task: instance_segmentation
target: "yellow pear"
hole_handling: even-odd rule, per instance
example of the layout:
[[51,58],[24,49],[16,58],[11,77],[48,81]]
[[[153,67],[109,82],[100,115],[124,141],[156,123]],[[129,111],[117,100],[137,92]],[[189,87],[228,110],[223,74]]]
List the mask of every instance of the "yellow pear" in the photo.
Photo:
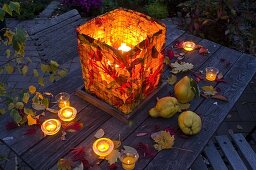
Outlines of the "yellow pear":
[[183,133],[187,135],[194,135],[199,133],[201,129],[202,125],[201,119],[195,112],[189,111],[185,111],[180,114],[178,118],[178,124]]
[[174,88],[174,92],[175,96],[178,100],[179,102],[185,104],[183,103],[187,103],[193,100],[195,96],[195,95],[192,89],[190,82],[191,82],[191,78],[187,77],[189,76],[184,76],[186,77],[183,77],[180,81],[175,84]]
[[177,99],[173,97],[167,96],[168,97],[164,97],[158,100],[156,106],[149,111],[149,115],[153,117],[158,117],[169,118],[171,117],[180,110],[180,108]]

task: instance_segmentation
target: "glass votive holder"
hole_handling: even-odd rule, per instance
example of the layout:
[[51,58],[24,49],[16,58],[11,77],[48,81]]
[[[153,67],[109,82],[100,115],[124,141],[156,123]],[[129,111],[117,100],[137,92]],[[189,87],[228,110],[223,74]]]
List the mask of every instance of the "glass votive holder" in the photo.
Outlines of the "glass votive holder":
[[77,110],[73,107],[69,106],[66,106],[62,108],[58,111],[58,117],[63,121],[67,121],[65,122],[71,121],[75,118],[77,114]]
[[61,126],[61,122],[59,120],[55,119],[49,119],[47,120],[46,120],[42,123],[41,128],[41,129],[45,135],[55,135],[60,130]]
[[219,73],[219,70],[217,68],[213,67],[208,67],[205,69],[206,73],[206,79],[209,81],[215,81],[218,73]]
[[122,151],[119,158],[122,163],[122,165],[123,169],[128,170],[133,170],[135,167],[137,161],[139,157],[138,153],[131,153]]
[[108,138],[100,138],[96,140],[93,144],[93,149],[94,153],[100,157],[101,158],[105,158],[107,156],[112,152],[114,148],[114,144],[112,140]]
[[59,107],[60,108],[64,108],[66,106],[70,106],[70,95],[69,94],[65,92],[62,92],[58,94],[55,96],[55,98]]

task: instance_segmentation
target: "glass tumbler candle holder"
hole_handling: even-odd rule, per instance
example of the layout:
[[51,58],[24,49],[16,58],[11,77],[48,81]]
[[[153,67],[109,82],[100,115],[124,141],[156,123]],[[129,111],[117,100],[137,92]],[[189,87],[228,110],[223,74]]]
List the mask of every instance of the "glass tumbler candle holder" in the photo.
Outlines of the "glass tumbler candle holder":
[[215,81],[217,76],[219,72],[219,70],[217,68],[213,67],[208,67],[205,69],[206,73],[206,79],[209,81]]
[[59,107],[59,108],[63,108],[67,106],[70,106],[70,95],[69,94],[65,92],[60,92],[62,93],[57,94],[55,97],[56,100]]
[[133,170],[135,167],[135,165],[139,157],[138,153],[134,153],[124,152],[125,151],[121,152],[120,156],[119,158],[122,163],[122,165],[123,169],[128,170]]

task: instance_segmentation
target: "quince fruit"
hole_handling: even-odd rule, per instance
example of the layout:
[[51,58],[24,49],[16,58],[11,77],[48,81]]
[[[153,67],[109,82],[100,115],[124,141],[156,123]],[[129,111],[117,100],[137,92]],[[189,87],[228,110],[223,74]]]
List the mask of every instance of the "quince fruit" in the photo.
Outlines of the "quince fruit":
[[195,112],[189,111],[185,111],[180,114],[178,118],[178,124],[183,133],[187,135],[194,135],[199,133],[201,129],[202,125],[201,119]]
[[167,96],[168,97],[164,97],[158,100],[156,106],[149,111],[150,116],[154,117],[158,117],[169,118],[173,116],[173,115],[179,111],[180,111],[180,108],[177,99],[173,97]]
[[195,93],[199,93],[198,91],[198,87],[194,80],[188,77],[188,76],[184,76],[180,81],[175,84],[174,88],[174,92],[175,96],[181,104],[187,103],[193,100],[195,96]]

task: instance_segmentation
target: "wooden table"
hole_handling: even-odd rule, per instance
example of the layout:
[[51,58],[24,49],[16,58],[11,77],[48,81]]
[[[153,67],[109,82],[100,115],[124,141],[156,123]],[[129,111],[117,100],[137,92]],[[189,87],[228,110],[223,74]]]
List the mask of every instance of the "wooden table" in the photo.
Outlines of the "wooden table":
[[[0,123],[1,130],[0,134],[0,138],[13,137],[13,139],[2,141],[8,146],[32,168],[37,170],[42,169],[56,168],[56,164],[59,159],[70,155],[70,149],[80,146],[90,148],[95,140],[94,135],[97,130],[101,128],[105,131],[105,136],[115,140],[121,139],[123,145],[135,147],[141,142],[146,143],[153,147],[153,142],[148,135],[141,137],[135,136],[141,132],[150,132],[156,127],[161,130],[167,127],[177,127],[177,113],[173,118],[167,119],[160,118],[156,119],[148,116],[149,109],[155,105],[156,101],[154,97],[138,114],[134,116],[131,124],[126,125],[86,102],[74,95],[75,90],[82,85],[81,70],[76,70],[66,77],[45,90],[56,94],[61,91],[65,91],[72,94],[71,99],[71,103],[78,111],[77,121],[84,122],[84,128],[75,133],[68,133],[66,141],[61,141],[61,132],[54,136],[47,136],[46,138],[38,128],[36,134],[31,136],[23,135],[28,128],[27,126],[23,126],[11,131],[7,131],[4,126],[11,118],[7,116],[1,118]],[[142,155],[136,165],[136,169],[170,169],[181,170],[189,168],[227,115],[250,81],[256,71],[256,58],[222,46],[213,42],[187,34],[171,25],[167,25],[168,30],[167,37],[167,49],[171,48],[171,44],[176,40],[192,40],[200,44],[209,49],[210,54],[206,56],[202,56],[196,51],[185,54],[185,61],[193,63],[195,67],[192,71],[203,70],[208,66],[215,66],[222,72],[227,83],[212,83],[210,84],[220,89],[222,94],[228,97],[228,102],[217,101],[217,104],[213,104],[217,100],[212,99],[198,98],[191,103],[191,109],[200,115],[203,122],[203,126],[201,132],[196,136],[186,137],[176,134],[175,145],[176,148],[183,148],[183,150],[173,148],[169,150],[165,150],[158,153],[153,158],[145,159]],[[172,92],[172,86],[169,86],[169,90],[164,90],[159,97],[166,96]],[[100,164],[101,168],[106,170],[107,162],[103,160]],[[163,79],[167,78],[170,70],[167,67],[163,75]],[[47,113],[46,117],[58,117],[51,113]],[[201,81],[200,86],[209,84],[209,83]],[[223,64],[223,59],[231,64]],[[185,73],[178,76],[180,78],[189,73]],[[188,150],[194,151],[193,152],[183,151]]]

